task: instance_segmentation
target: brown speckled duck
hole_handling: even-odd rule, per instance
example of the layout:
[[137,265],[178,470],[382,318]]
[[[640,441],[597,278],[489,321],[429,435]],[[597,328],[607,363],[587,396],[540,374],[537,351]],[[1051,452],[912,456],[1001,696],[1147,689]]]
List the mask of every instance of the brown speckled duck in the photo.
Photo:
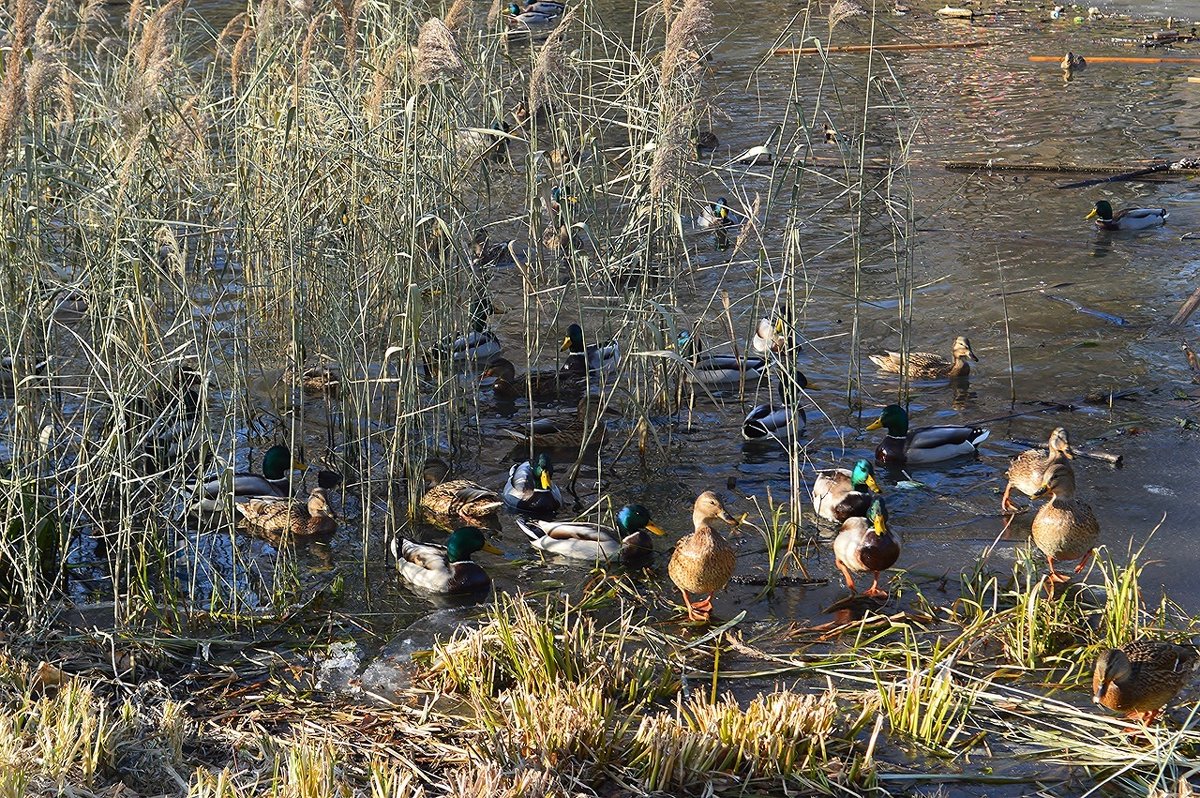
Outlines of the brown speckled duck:
[[1011,492],[1014,488],[1026,496],[1031,496],[1039,491],[1043,484],[1045,472],[1053,465],[1075,457],[1065,428],[1058,427],[1050,434],[1047,450],[1031,449],[1012,457],[1007,474],[1008,480],[1002,499],[1002,509],[1013,513],[1019,509],[1010,499]]
[[906,359],[898,352],[890,351],[883,355],[869,355],[870,359],[883,371],[900,374],[907,361],[907,376],[913,379],[929,379],[965,377],[970,373],[969,360],[978,361],[966,336],[958,336],[952,346],[952,357],[948,360],[940,355],[927,352],[909,352]]
[[603,399],[596,396],[585,396],[580,400],[575,416],[560,416],[535,420],[522,430],[503,430],[505,434],[524,445],[531,445],[536,449],[578,450],[585,442],[590,446],[596,446],[603,442],[606,428],[600,416],[610,410],[603,405]]
[[1118,649],[1105,650],[1097,659],[1093,676],[1093,701],[1148,725],[1190,680],[1197,664],[1198,655],[1195,647],[1156,641],[1143,640],[1128,643]]
[[246,502],[235,504],[245,526],[268,535],[279,535],[290,534],[296,537],[307,537],[330,534],[336,530],[337,525],[335,517],[329,507],[324,489],[318,487],[311,490],[309,499],[305,502],[295,501],[289,498],[269,497],[256,498]]
[[[717,518],[732,526],[736,524],[714,492],[706,491],[695,500],[693,511],[694,531],[680,540],[676,545],[668,567],[670,579],[681,589],[690,620],[707,621],[711,612],[713,594],[727,585],[736,567],[736,553],[730,544],[709,524]],[[704,594],[705,598],[697,602],[691,600],[689,594]]]
[[1031,497],[1038,498],[1048,493],[1054,495],[1051,500],[1040,508],[1032,523],[1032,540],[1048,559],[1051,583],[1069,581],[1071,576],[1055,571],[1056,560],[1080,560],[1074,573],[1080,573],[1086,565],[1099,539],[1099,524],[1090,506],[1075,496],[1076,485],[1073,470],[1065,461],[1051,466],[1043,475],[1043,484]]
[[449,469],[444,462],[433,458],[425,465],[424,476],[427,489],[420,502],[420,506],[429,517],[443,524],[463,522],[476,523],[494,515],[503,503],[499,494],[469,480],[463,479],[445,480]]

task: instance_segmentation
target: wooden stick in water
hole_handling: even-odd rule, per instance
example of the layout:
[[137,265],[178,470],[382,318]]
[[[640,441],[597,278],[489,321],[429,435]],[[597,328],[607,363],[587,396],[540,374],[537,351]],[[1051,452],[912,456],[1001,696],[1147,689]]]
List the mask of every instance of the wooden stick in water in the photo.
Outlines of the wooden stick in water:
[[[1082,458],[1104,462],[1117,467],[1121,466],[1123,462],[1123,455],[1119,455],[1095,450],[1086,450],[1072,446],[1072,450],[1075,455]],[[1013,438],[1011,441],[1014,445],[1026,447],[1034,449],[1045,449],[1045,443],[1038,443],[1022,439]]]
[[[1085,56],[1087,64],[1099,63],[1200,63],[1200,58],[1194,57],[1170,57],[1166,56],[1160,57],[1104,56]],[[1046,63],[1062,63],[1062,56],[1040,56],[1032,55],[1028,57],[1031,62]]]
[[841,45],[822,48],[812,47],[790,48],[778,48],[773,50],[772,54],[777,56],[788,55],[815,55],[825,53],[863,53],[873,51],[921,51],[943,49],[956,49],[980,47],[990,45],[991,42],[980,40],[957,42],[905,43],[866,45]]

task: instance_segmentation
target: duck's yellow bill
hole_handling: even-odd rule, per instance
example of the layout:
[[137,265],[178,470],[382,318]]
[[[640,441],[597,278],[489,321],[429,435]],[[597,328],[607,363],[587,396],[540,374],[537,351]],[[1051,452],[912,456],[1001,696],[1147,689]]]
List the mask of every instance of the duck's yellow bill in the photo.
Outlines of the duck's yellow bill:
[[646,523],[644,528],[653,533],[657,535],[662,536],[666,534],[662,528],[651,522]]
[[550,474],[543,471],[540,476],[540,480],[539,481],[541,489],[546,490],[551,489],[551,479]]
[[783,334],[784,330],[784,324],[782,318],[778,318],[780,319],[776,319],[774,327],[776,334]]
[[560,348],[560,351],[568,351],[571,346],[571,342],[570,337],[566,337],[563,342]]
[[873,475],[868,474],[866,481],[867,486],[875,493],[880,493],[881,491],[879,485],[877,481]]
[[882,515],[876,515],[874,519],[874,530],[877,535],[881,536],[885,534],[887,530],[885,521]]
[[1085,217],[1085,220],[1090,220],[1097,217],[1098,213],[1096,209],[1092,208],[1094,209]]
[[867,431],[871,431],[879,429],[883,427],[882,416],[873,422],[865,428]]
[[504,553],[490,542],[485,542],[482,548],[482,551],[492,554],[497,555],[501,555]]
[[292,465],[293,470],[305,471],[308,467],[303,461],[299,460],[293,460]]

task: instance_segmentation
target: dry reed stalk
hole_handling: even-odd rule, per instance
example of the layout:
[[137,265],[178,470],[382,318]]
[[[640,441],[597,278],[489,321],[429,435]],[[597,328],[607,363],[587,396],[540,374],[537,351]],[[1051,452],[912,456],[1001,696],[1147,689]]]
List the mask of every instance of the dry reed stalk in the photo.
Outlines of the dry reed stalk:
[[223,51],[231,48],[230,42],[235,42],[248,23],[248,15],[245,11],[233,16],[221,30],[216,39],[216,46],[218,51]]
[[56,123],[60,125],[68,124],[75,121],[77,114],[77,96],[79,81],[73,72],[68,69],[61,69],[60,78],[57,84],[57,107]]
[[500,19],[503,8],[502,0],[493,0],[489,8],[487,19],[488,27],[495,27]]
[[449,81],[462,73],[463,63],[458,54],[458,49],[454,42],[454,35],[438,17],[430,17],[421,27],[421,31],[417,35],[417,61],[415,70],[418,84],[422,86]]
[[443,22],[450,31],[455,32],[461,27],[468,23],[471,15],[471,0],[454,0],[443,17]]
[[146,6],[146,0],[132,0],[126,18],[126,26],[128,31],[132,32],[141,22]]
[[562,18],[559,24],[546,40],[538,54],[530,79],[528,109],[531,115],[535,115],[541,110],[552,106],[558,89],[554,84],[556,76],[564,74],[566,70],[566,53],[565,38],[568,27],[574,18],[575,12],[574,8]]
[[664,86],[670,84],[682,70],[693,71],[699,64],[699,52],[703,51],[705,37],[711,29],[712,13],[708,0],[685,0],[680,12],[670,24],[666,36],[661,69],[661,79]]

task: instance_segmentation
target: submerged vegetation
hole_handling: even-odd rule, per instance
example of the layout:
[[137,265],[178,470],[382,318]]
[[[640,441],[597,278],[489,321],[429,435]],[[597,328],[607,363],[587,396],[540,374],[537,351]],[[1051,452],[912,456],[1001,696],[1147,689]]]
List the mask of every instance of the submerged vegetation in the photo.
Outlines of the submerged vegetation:
[[[579,516],[596,525],[623,502],[603,493],[615,471],[664,472],[680,457],[680,438],[712,425],[712,407],[748,409],[788,474],[738,520],[746,528],[738,574],[763,592],[818,584],[806,567],[823,548],[807,508],[805,423],[841,430],[863,406],[860,318],[866,265],[892,285],[903,358],[913,320],[913,212],[907,160],[917,121],[896,75],[884,66],[857,83],[825,59],[768,76],[783,113],[762,145],[716,157],[722,86],[709,0],[654,4],[615,24],[587,1],[539,11],[458,0],[445,7],[371,0],[263,0],[215,25],[183,0],[128,5],[9,0],[0,99],[0,307],[0,515],[0,593],[6,606],[0,665],[0,794],[246,796],[479,796],[912,792],[941,783],[990,784],[1019,792],[1079,777],[1126,792],[1184,791],[1200,751],[1200,733],[1171,721],[1130,734],[1086,700],[1097,655],[1139,637],[1190,640],[1199,621],[1165,598],[1152,607],[1138,586],[1145,555],[1097,553],[1090,583],[1064,586],[1050,599],[1031,556],[999,568],[986,554],[958,578],[895,573],[890,588],[906,609],[845,603],[821,626],[735,618],[679,625],[664,579],[600,561],[582,587],[503,592],[406,656],[386,691],[360,680],[329,691],[321,663],[334,643],[376,644],[390,589],[370,584],[370,562],[422,535],[422,504],[481,547],[503,499],[468,479],[492,439],[516,439],[516,463],[556,448],[553,477],[571,496],[597,494]],[[815,402],[798,362],[806,315],[819,298],[806,269],[817,251],[848,251],[848,358],[834,375],[839,406]],[[798,13],[785,35],[828,43],[864,10],[844,0]],[[232,505],[247,479],[278,500]],[[966,374],[969,341],[935,371]],[[434,463],[445,500],[433,508],[425,478]],[[477,379],[488,361],[505,388],[492,394]],[[335,570],[328,539],[334,526],[347,554]],[[540,490],[550,491],[550,468],[529,466]],[[563,413],[544,421],[537,388]],[[486,421],[505,400],[507,431]],[[901,370],[897,399],[909,397],[911,370]],[[439,549],[408,547],[443,566]]]

